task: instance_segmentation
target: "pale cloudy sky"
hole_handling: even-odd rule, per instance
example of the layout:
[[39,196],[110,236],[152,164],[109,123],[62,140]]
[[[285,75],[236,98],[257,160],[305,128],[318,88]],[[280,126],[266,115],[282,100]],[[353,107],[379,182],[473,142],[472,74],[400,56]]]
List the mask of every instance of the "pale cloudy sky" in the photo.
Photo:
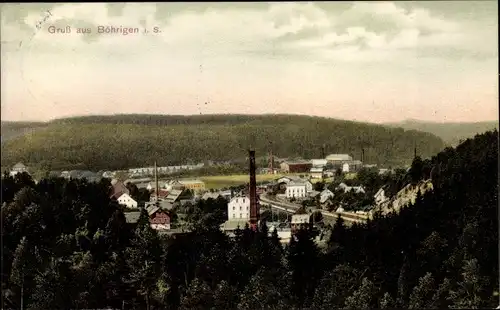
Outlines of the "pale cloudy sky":
[[[236,113],[243,114],[283,113],[317,115],[343,119],[377,122],[397,121],[409,118],[436,121],[477,121],[498,119],[498,34],[497,1],[465,1],[433,2],[417,2],[211,3],[43,4],[1,4],[1,120],[45,120],[74,115],[127,113],[188,114]],[[107,26],[139,27],[141,34],[97,34],[98,25]],[[48,26],[71,27],[71,34],[49,34]],[[39,31],[35,24],[43,19],[48,8],[51,14]],[[92,34],[76,34],[77,28],[91,28]],[[158,27],[162,33],[153,34],[153,27]]]

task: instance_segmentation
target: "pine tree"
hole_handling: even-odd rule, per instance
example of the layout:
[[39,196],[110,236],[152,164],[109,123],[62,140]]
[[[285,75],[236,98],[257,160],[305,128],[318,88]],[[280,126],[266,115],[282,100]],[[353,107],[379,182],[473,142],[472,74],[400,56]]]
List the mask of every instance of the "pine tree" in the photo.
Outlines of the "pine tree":
[[380,302],[380,308],[383,309],[390,309],[395,308],[396,304],[392,297],[391,296],[388,292],[386,292]]
[[413,290],[410,296],[409,304],[408,308],[410,309],[429,308],[429,302],[431,299],[435,290],[435,286],[434,279],[431,273],[426,273],[426,275],[420,278],[417,286]]
[[344,309],[370,309],[374,307],[373,301],[376,293],[376,290],[373,283],[365,277],[362,281],[361,286],[350,296],[346,300]]

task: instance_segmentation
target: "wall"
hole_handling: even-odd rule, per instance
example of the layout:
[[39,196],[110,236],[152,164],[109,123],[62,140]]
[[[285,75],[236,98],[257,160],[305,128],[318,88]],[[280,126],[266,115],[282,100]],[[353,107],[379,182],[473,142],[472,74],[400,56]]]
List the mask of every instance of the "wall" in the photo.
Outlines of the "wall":
[[250,217],[250,199],[247,197],[234,197],[228,204],[228,220],[237,219],[249,219]]
[[288,188],[287,186],[286,192],[285,194],[287,198],[291,198],[293,197],[298,198],[305,197],[306,193],[306,186],[289,186]]

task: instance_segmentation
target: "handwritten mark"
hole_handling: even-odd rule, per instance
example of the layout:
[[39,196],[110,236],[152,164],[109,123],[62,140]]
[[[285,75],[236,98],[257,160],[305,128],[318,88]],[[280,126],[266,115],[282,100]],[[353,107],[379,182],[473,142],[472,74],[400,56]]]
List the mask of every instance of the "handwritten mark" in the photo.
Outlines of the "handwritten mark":
[[[31,41],[38,31],[41,30],[42,26],[53,16],[51,11],[49,10],[48,10],[44,12],[44,14],[41,19],[37,21],[35,25],[36,29],[37,30],[33,32],[27,41]],[[20,49],[23,43],[23,40],[21,40],[19,44],[19,47]]]

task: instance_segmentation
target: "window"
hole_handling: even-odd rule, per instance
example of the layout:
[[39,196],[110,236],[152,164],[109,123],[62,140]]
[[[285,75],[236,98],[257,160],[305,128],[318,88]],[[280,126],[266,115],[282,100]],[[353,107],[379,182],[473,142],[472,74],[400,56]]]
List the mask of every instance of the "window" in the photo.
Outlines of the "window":
[[243,203],[245,203],[245,198],[243,198]]
[[240,211],[242,211],[242,207],[240,205]]
[[233,218],[237,217],[235,216],[237,215],[233,213]]
[[249,210],[249,206],[247,206],[246,208],[247,212]]
[[233,206],[233,210],[234,212],[236,208]]
[[242,216],[242,213],[240,213],[240,218],[244,218]]

